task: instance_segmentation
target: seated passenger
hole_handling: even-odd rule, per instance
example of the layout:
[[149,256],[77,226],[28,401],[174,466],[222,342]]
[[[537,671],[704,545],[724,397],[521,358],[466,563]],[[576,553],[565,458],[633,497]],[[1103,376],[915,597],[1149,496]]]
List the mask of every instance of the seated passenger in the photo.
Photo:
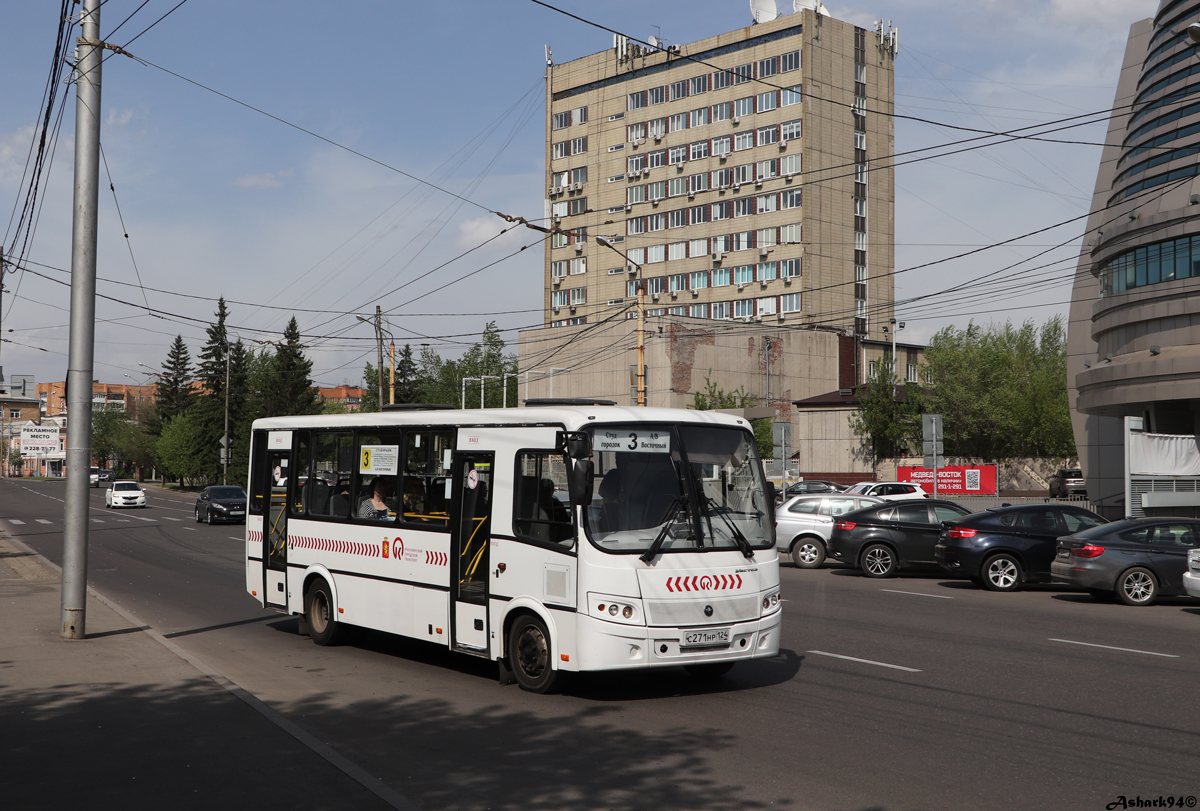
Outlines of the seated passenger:
[[430,519],[425,511],[425,487],[419,478],[407,475],[404,480],[403,512],[405,520],[427,523]]
[[362,519],[375,520],[390,520],[389,513],[389,506],[385,499],[388,489],[388,481],[383,477],[379,477],[374,480],[371,499],[364,499],[359,508],[358,517]]

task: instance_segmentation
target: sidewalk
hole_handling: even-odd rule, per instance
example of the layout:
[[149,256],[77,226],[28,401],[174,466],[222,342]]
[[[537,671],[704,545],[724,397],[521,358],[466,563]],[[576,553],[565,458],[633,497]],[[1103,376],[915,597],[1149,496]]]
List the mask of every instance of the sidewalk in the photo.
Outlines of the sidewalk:
[[399,795],[394,794],[269,708],[215,674],[205,675],[203,663],[185,660],[181,649],[127,619],[119,610],[89,592],[86,617],[87,639],[67,641],[59,638],[61,588],[58,572],[22,544],[0,534],[0,731],[0,793],[5,808],[204,808],[229,807],[329,809],[415,808]]

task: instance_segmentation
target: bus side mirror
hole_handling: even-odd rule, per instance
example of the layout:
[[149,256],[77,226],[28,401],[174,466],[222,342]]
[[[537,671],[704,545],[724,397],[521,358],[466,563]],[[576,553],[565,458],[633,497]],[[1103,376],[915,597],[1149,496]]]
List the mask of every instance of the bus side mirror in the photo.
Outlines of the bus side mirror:
[[559,431],[556,437],[556,448],[560,451],[564,451],[573,459],[579,460],[588,458],[591,454],[591,443],[590,436],[585,432],[573,432]]
[[570,500],[572,505],[586,507],[592,502],[594,479],[594,469],[593,462],[587,459],[576,461],[571,470],[568,482]]
[[777,498],[777,491],[774,482],[768,480],[766,481],[767,495],[767,505],[775,505]]

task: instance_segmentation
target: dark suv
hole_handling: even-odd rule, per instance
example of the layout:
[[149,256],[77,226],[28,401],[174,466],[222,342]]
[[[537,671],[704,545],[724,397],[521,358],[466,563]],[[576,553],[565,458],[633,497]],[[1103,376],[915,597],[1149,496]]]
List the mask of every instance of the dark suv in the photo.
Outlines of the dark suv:
[[1083,508],[1059,504],[1030,504],[997,508],[969,515],[959,520],[944,523],[934,553],[939,564],[949,572],[970,577],[976,584],[993,591],[1015,591],[1024,582],[1049,582],[1051,562],[1055,559],[1057,538],[1107,523],[1105,519]]
[[867,577],[883,578],[894,576],[898,569],[913,566],[936,567],[934,548],[943,522],[961,518],[969,513],[966,509],[950,501],[927,499],[915,499],[904,501],[894,501],[846,513],[835,520],[827,550],[829,558],[861,568]]

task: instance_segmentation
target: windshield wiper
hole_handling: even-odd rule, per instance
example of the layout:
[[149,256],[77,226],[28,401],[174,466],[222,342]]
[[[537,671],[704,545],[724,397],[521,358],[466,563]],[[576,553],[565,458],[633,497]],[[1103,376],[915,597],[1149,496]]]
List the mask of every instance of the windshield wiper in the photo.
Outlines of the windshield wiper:
[[685,504],[683,496],[676,496],[667,511],[667,519],[655,539],[645,552],[639,558],[644,562],[649,564],[658,553],[663,543],[676,522],[678,511]]
[[711,496],[706,495],[702,503],[706,507],[711,506],[713,510],[705,509],[705,514],[710,515],[714,513],[720,516],[730,531],[735,541],[745,558],[750,559],[754,554],[754,549],[743,534]]

